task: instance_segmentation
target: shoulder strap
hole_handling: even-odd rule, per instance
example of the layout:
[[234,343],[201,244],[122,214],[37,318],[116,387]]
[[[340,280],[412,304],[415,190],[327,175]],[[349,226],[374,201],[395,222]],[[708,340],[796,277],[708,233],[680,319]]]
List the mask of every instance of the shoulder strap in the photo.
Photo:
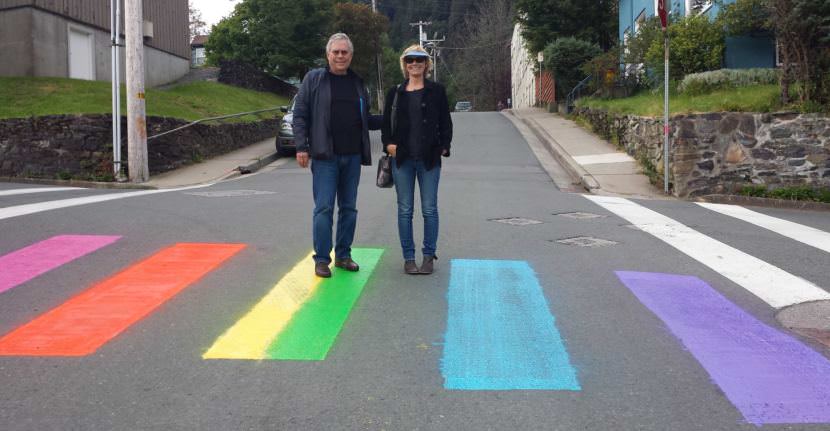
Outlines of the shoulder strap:
[[391,126],[391,133],[393,137],[396,129],[397,115],[398,101],[398,97],[401,85],[399,83],[396,87],[395,92],[393,97],[393,101],[391,109],[391,120],[390,118]]

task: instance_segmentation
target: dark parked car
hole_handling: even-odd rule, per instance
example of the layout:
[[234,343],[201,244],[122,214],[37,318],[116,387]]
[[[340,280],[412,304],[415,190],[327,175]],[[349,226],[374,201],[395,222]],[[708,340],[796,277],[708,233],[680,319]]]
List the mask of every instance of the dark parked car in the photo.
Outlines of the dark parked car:
[[296,149],[292,127],[293,121],[293,111],[295,100],[293,97],[289,105],[281,107],[281,111],[285,113],[280,122],[279,132],[276,141],[276,149],[279,154],[283,156],[289,156],[295,153]]

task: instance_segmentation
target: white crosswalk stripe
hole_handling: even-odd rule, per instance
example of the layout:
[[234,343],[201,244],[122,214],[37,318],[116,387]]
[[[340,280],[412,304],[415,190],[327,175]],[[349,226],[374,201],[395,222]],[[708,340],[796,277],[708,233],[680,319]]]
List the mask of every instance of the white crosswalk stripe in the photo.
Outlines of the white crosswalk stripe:
[[735,205],[704,203],[697,203],[698,205],[716,212],[733,217],[766,229],[781,235],[814,247],[824,251],[830,253],[830,233],[825,232],[814,228],[786,220],[770,216],[760,213]]
[[52,210],[102,202],[119,199],[184,190],[207,187],[213,184],[200,185],[170,189],[147,190],[119,193],[114,193],[92,196],[51,201],[0,208],[0,220]]
[[773,307],[778,308],[810,301],[830,299],[830,293],[809,281],[789,273],[777,267],[694,230],[670,218],[623,198],[589,195],[583,196],[628,221],[640,229],[656,237],[721,274],[754,294]]

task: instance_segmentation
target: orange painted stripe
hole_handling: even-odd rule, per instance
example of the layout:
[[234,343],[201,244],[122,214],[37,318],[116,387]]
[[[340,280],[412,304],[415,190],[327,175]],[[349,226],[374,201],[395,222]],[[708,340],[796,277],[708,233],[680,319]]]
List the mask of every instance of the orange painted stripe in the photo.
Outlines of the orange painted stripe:
[[196,281],[244,248],[244,244],[179,243],[166,248],[144,260],[99,283],[6,335],[0,339],[0,355],[51,356],[81,356],[90,354],[185,288]]

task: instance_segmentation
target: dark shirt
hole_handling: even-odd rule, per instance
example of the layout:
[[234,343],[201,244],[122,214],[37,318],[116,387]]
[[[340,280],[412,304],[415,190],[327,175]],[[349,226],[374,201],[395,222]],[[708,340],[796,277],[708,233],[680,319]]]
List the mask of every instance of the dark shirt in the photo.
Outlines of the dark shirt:
[[422,159],[423,151],[422,133],[423,129],[422,120],[423,122],[422,101],[424,92],[423,88],[418,90],[406,92],[407,108],[409,119],[409,133],[407,139],[407,148],[409,156],[414,160]]
[[334,153],[339,155],[360,154],[362,141],[362,122],[360,114],[360,103],[356,83],[351,75],[337,75],[329,73],[331,88],[331,130],[334,146]]

